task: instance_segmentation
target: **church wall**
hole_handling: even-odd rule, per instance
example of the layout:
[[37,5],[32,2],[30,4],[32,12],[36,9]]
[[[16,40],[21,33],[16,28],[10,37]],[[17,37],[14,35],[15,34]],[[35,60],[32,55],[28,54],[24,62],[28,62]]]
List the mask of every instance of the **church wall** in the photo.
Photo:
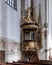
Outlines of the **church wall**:
[[[36,17],[39,17],[39,4],[41,4],[41,16],[42,28],[42,48],[39,52],[39,59],[42,60],[46,60],[47,58],[47,54],[45,53],[45,49],[47,49],[47,44],[45,40],[44,33],[45,28],[44,27],[44,23],[46,22],[45,17],[45,10],[46,12],[45,7],[45,0],[34,0],[34,4],[35,12],[33,13],[36,13]],[[47,5],[46,6],[47,8]]]
[[[1,36],[0,34],[1,37],[6,37],[10,39],[13,39],[19,42],[20,42],[20,35],[19,37],[20,33],[20,26],[19,25],[20,21],[20,17],[21,13],[20,15],[21,10],[20,12],[21,7],[20,2],[21,4],[21,0],[18,1],[18,0],[17,1],[17,11],[11,7],[7,4],[6,5],[5,0],[4,1],[2,0],[0,5],[1,7],[0,6],[1,12],[0,11],[1,15],[0,13],[1,17],[0,19],[1,25],[1,34],[0,32]],[[13,30],[14,30],[14,31],[13,32]]]
[[[0,15],[1,17],[0,17],[0,37],[6,37],[6,38],[12,39],[18,42],[20,42],[20,26],[19,27],[20,19],[21,19],[21,13],[20,13],[20,10],[21,10],[21,0],[17,0],[17,11],[16,11],[13,9],[10,6],[5,3],[5,0],[0,0]],[[20,55],[20,52],[19,52],[19,55],[18,52],[16,53],[17,55],[14,54],[13,55],[9,53],[11,52],[11,49],[8,49],[12,47],[9,45],[12,44],[11,42],[6,42],[6,48],[3,47],[3,43],[1,42],[0,43],[2,43],[0,44],[0,50],[5,50],[6,51],[6,59],[5,60],[8,62],[9,61],[10,62],[11,61],[11,62],[15,60],[15,61],[17,61],[16,55],[19,59],[21,55]],[[39,5],[41,3],[41,11],[42,11],[41,14],[42,15],[42,25],[44,24],[45,21],[45,0],[34,0],[34,7],[35,7],[35,11],[36,11],[36,17],[38,17],[39,14]],[[51,0],[49,0],[49,14],[50,14],[49,16],[49,34],[48,34],[48,41],[47,41],[48,43],[47,43],[47,48],[51,47],[51,25],[50,24],[51,24],[51,21],[52,20],[50,16],[50,15],[52,16],[51,12],[52,11],[50,7],[52,5],[51,3],[52,3],[52,1]],[[40,54],[39,54],[39,57],[41,60],[43,59],[43,60],[48,59],[49,56],[49,52],[48,52],[48,55],[47,58],[44,57],[46,56],[45,49],[47,49],[45,48],[46,46],[45,46],[45,39],[44,39],[44,34],[42,34],[43,38],[42,38],[42,46],[43,46],[42,49],[39,51]],[[29,5],[27,4],[27,6],[25,8],[27,8],[28,6],[30,6],[30,2]],[[15,56],[15,59],[13,60],[13,58]],[[43,31],[44,31],[44,27],[43,27]],[[7,52],[9,55],[7,55]],[[6,51],[6,49],[8,50]],[[50,46],[49,43],[50,43]],[[47,13],[48,14],[48,12]],[[48,17],[48,15],[47,16]],[[18,48],[16,47],[16,48]],[[29,0],[30,1],[30,0]],[[48,8],[48,7],[47,7]],[[47,20],[48,21],[48,20]],[[18,51],[18,50],[17,51]],[[19,57],[18,56],[19,56]],[[11,58],[11,59],[10,59]]]
[[[48,13],[47,11],[48,15],[47,14],[48,19],[48,24],[49,22],[48,26],[49,24],[48,30],[48,34],[47,47],[48,51],[47,52],[47,59],[49,59],[49,56],[52,56],[52,4],[52,0],[48,0],[48,7],[47,5],[48,9]],[[51,50],[48,49],[50,49],[51,47]]]
[[[12,61],[16,61],[19,60],[20,57],[20,51],[17,49],[17,51],[15,50],[16,52],[13,55],[8,53],[10,53],[10,48],[11,47],[10,44],[14,45],[15,43],[12,42],[12,43],[10,41],[7,41],[7,39],[13,40],[13,41],[16,41],[17,43],[20,43],[20,25],[19,24],[20,24],[20,19],[21,17],[20,16],[21,14],[20,14],[20,10],[21,10],[21,0],[17,0],[17,11],[15,10],[7,4],[5,3],[5,0],[0,0],[0,38],[4,39],[3,38],[6,38],[6,40],[7,42],[5,42],[6,44],[5,44],[6,45],[5,48],[3,46],[1,41],[1,44],[0,44],[0,50],[5,50],[5,60],[6,62],[12,62]],[[17,48],[18,46],[16,47],[16,44],[15,47]],[[13,57],[15,58],[13,59]],[[20,44],[19,44],[20,45]],[[14,49],[13,49],[14,50]],[[19,52],[19,53],[18,52]],[[15,57],[14,57],[15,56]]]

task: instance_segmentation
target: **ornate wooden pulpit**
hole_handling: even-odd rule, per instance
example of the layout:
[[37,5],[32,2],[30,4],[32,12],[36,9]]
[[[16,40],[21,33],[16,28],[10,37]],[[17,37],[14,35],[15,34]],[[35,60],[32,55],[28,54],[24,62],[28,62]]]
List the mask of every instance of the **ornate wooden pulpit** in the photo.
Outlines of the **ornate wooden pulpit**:
[[29,7],[27,10],[27,15],[23,17],[21,24],[20,24],[22,36],[21,46],[22,56],[24,60],[24,61],[31,62],[35,62],[33,61],[38,60],[38,53],[37,55],[39,47],[37,42],[38,30],[39,30],[38,19],[36,17],[32,17],[31,14],[31,9]]

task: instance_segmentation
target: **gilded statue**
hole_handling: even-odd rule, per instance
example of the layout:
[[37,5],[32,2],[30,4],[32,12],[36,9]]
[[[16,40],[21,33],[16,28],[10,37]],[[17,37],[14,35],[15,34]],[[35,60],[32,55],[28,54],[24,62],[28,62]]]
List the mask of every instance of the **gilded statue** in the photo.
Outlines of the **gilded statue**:
[[27,23],[32,22],[31,17],[31,12],[30,8],[28,8],[27,13],[27,15],[25,16],[23,16],[23,21],[25,22],[29,22]]

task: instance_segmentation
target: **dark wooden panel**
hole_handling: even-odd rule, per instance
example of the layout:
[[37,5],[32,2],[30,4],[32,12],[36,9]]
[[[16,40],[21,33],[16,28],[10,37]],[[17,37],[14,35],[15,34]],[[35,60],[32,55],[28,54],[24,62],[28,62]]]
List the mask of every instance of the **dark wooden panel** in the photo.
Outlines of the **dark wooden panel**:
[[1,51],[0,49],[0,63],[6,62],[5,61],[5,51]]

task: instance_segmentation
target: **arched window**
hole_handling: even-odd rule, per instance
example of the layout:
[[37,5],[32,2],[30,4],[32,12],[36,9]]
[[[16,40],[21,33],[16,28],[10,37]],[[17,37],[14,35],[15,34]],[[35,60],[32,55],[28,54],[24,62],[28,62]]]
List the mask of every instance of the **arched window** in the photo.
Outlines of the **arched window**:
[[17,10],[17,0],[5,0],[7,4],[13,8],[13,9]]

